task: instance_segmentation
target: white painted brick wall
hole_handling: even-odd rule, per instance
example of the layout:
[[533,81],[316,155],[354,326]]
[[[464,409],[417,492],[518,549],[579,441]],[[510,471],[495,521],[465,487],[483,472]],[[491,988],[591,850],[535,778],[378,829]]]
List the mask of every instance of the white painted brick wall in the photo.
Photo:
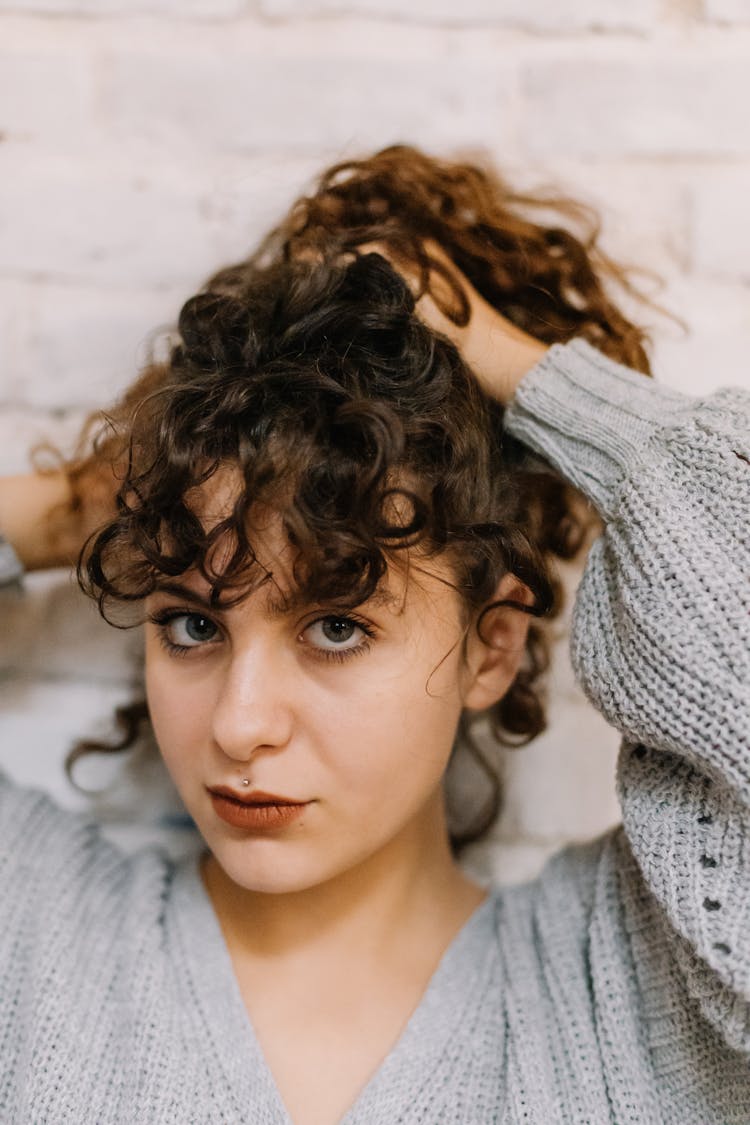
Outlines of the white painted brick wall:
[[[708,173],[695,180],[692,189],[694,266],[699,272],[733,281],[738,279],[750,285],[750,161],[748,165]],[[727,231],[731,231],[731,237],[727,237]]]
[[750,134],[747,129],[748,58],[750,54],[750,40],[742,35],[744,50],[739,54],[733,44],[706,55],[699,48],[675,50],[655,43],[631,56],[627,45],[621,45],[609,56],[571,57],[533,61],[524,70],[523,87],[526,110],[526,139],[534,155],[574,154],[583,158],[676,157],[700,156],[746,158],[750,153]]
[[[483,147],[519,186],[557,185],[602,210],[604,247],[616,258],[660,272],[667,288],[653,294],[687,321],[691,335],[626,301],[625,306],[653,330],[656,369],[663,380],[697,394],[734,381],[750,387],[750,225],[747,221],[750,153],[745,107],[750,103],[750,5],[744,0],[499,0],[413,0],[409,5],[393,0],[0,0],[0,473],[25,471],[31,444],[44,435],[67,447],[86,408],[105,404],[128,382],[145,355],[151,331],[174,320],[183,299],[219,265],[242,256],[321,166],[399,139],[442,153]],[[81,807],[59,770],[74,734],[101,729],[115,701],[126,698],[138,660],[138,636],[107,629],[63,573],[31,576],[26,599],[4,612],[0,657],[0,756],[19,779],[44,785],[62,802]],[[534,746],[505,756],[507,807],[490,843],[469,857],[476,870],[506,882],[531,877],[555,847],[602,831],[618,819],[613,783],[617,737],[587,705],[572,681],[562,634],[551,684],[551,729]],[[175,808],[175,795],[157,764],[125,770],[98,811],[112,836],[129,845],[156,837],[158,808]]]
[[150,337],[158,323],[172,320],[180,298],[173,292],[146,293],[136,290],[99,290],[91,285],[37,284],[27,282],[9,286],[0,286],[0,295],[8,293],[8,311],[27,327],[26,344],[13,368],[8,368],[4,380],[7,400],[44,410],[66,410],[78,405],[94,409],[113,399],[145,360]]
[[704,0],[706,19],[728,24],[741,23],[750,23],[750,3],[746,0]]
[[106,162],[81,156],[76,162],[63,160],[58,154],[40,162],[39,154],[25,154],[23,145],[7,144],[0,149],[0,211],[17,219],[4,233],[0,250],[0,268],[6,276],[60,281],[96,283],[106,288],[141,285],[151,290],[176,285],[186,277],[202,275],[213,260],[211,221],[201,213],[198,186],[186,175],[173,176],[167,168],[156,179],[115,154]]
[[522,28],[561,34],[587,29],[632,30],[647,32],[657,18],[661,7],[659,0],[638,0],[625,4],[618,0],[476,0],[457,5],[454,0],[412,0],[408,5],[399,0],[281,0],[261,0],[260,9],[263,13],[280,18],[311,16],[338,16],[357,15],[415,23],[442,24],[458,27],[481,25]]
[[71,44],[64,53],[54,41],[46,37],[39,42],[25,36],[17,41],[11,36],[0,40],[0,101],[3,134],[48,149],[59,138],[65,137],[67,143],[90,127],[94,110],[95,82],[91,57],[82,45]]
[[512,98],[515,64],[492,51],[450,50],[451,40],[443,33],[402,27],[395,38],[391,26],[375,25],[364,35],[358,26],[346,25],[333,36],[328,26],[312,22],[302,37],[276,25],[269,27],[253,23],[213,31],[221,40],[220,50],[202,31],[184,27],[180,32],[180,51],[151,37],[146,46],[139,35],[107,51],[103,92],[111,127],[117,137],[151,141],[161,146],[244,151],[272,150],[303,151],[338,150],[350,145],[378,147],[400,137],[420,137],[426,147],[483,142],[488,134],[502,146],[511,141],[509,116],[489,117],[488,107],[503,105]]
[[136,14],[145,14],[163,16],[172,19],[188,18],[192,17],[218,19],[242,15],[249,7],[247,0],[0,0],[0,12],[27,13],[37,13],[68,17],[78,15],[105,17],[122,15],[127,17]]

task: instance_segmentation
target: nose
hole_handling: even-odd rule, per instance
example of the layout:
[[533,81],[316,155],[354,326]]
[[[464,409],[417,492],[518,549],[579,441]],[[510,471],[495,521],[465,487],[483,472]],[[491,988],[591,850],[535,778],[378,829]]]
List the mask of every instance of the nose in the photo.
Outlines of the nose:
[[233,654],[215,701],[212,719],[212,730],[214,741],[224,754],[243,765],[247,764],[260,753],[282,750],[289,742],[293,731],[292,693],[280,659],[275,659],[266,646],[256,645]]

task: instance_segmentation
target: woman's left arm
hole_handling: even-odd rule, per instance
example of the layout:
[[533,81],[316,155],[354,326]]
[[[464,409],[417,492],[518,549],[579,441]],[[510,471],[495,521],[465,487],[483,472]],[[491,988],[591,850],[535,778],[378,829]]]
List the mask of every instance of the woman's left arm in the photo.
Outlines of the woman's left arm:
[[673,930],[672,951],[690,994],[732,1047],[750,1051],[750,392],[728,387],[698,399],[667,388],[605,357],[581,339],[552,347],[520,381],[506,413],[507,428],[589,497],[604,519],[604,532],[591,548],[573,612],[571,651],[576,676],[593,704],[624,736],[616,774],[625,832],[632,855]]

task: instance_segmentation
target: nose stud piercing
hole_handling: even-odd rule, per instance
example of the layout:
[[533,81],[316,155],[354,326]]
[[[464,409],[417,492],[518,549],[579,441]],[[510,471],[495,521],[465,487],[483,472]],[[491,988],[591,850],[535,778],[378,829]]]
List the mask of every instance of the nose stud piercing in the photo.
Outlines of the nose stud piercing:
[[248,779],[242,779],[242,785],[244,786],[248,786],[250,783]]

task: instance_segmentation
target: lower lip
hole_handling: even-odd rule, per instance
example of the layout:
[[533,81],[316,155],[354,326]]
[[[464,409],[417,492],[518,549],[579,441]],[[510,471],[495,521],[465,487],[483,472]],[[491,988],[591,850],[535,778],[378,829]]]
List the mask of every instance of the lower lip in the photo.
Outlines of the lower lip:
[[222,796],[210,794],[214,809],[219,817],[232,826],[257,831],[268,831],[281,828],[294,822],[305,810],[308,804],[262,805],[244,805]]

